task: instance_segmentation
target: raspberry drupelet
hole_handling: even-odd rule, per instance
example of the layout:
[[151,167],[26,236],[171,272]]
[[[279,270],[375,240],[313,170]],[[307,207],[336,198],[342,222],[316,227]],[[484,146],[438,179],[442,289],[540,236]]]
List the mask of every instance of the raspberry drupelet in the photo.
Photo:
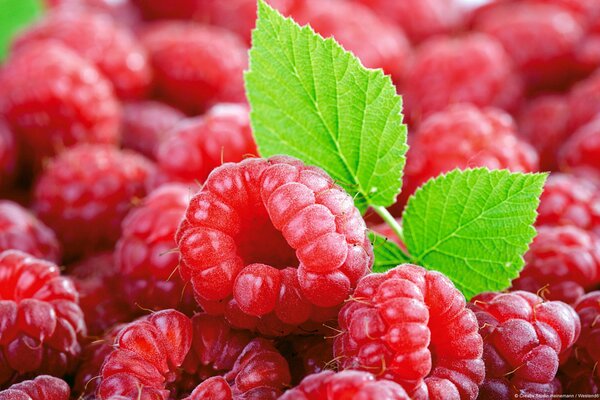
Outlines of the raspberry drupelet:
[[0,387],[21,379],[42,374],[49,374],[60,377],[72,371],[77,362],[81,349],[79,341],[87,334],[83,314],[78,304],[78,294],[70,278],[60,276],[58,267],[51,262],[35,258],[25,253],[14,250],[8,250],[0,253],[0,307],[1,311],[0,336]]
[[228,163],[214,170],[209,176],[202,189],[191,201],[176,237],[180,251],[180,266],[184,279],[191,282],[198,302],[209,313],[224,314],[232,325],[240,328],[255,329],[266,335],[279,336],[290,333],[298,326],[311,322],[323,323],[320,316],[337,307],[349,296],[359,279],[369,271],[373,258],[365,224],[351,197],[319,168],[308,166],[293,158],[279,156],[268,159],[248,159],[236,164]]
[[140,309],[160,309],[175,308],[188,313],[196,307],[190,287],[186,289],[177,271],[178,257],[174,235],[194,192],[186,186],[179,184],[166,184],[151,192],[140,205],[129,212],[122,223],[122,234],[115,247],[115,273],[119,277],[116,286],[131,309],[130,312],[139,314]]
[[476,400],[478,393],[478,387],[484,379],[484,365],[482,359],[483,345],[474,313],[467,309],[465,298],[443,274],[405,263],[382,274],[369,274],[361,280],[351,298],[339,312],[339,325],[341,332],[335,339],[334,355],[342,368],[365,370],[371,372],[381,378],[392,380],[400,384],[413,399],[436,399]]
[[581,327],[579,318],[573,309],[565,303],[557,301],[546,301],[535,294],[522,291],[509,293],[483,293],[474,297],[469,305],[477,317],[481,335],[484,341],[483,357],[486,370],[485,380],[480,388],[481,399],[508,399],[523,396],[531,396],[541,398],[549,398],[553,395],[561,393],[561,387],[556,375],[559,365],[560,358],[566,355],[579,336]]
[[47,375],[40,375],[34,379],[20,382],[9,387],[8,389],[0,391],[0,400],[69,400],[70,396],[70,389],[68,384],[61,379]]
[[572,171],[581,168],[586,168],[596,172],[596,174],[600,174],[600,113],[595,119],[584,125],[574,132],[562,146],[558,158],[558,162],[562,170],[567,171]]
[[20,149],[20,163],[36,172],[40,169],[46,158],[52,156],[61,150],[79,143],[104,143],[117,144],[119,139],[120,106],[113,92],[112,84],[100,73],[96,67],[65,46],[53,41],[42,41],[33,43],[13,53],[5,63],[0,74],[0,110],[18,140]]
[[42,173],[34,188],[34,200],[33,209],[43,221],[55,231],[63,247],[65,261],[72,261],[86,255],[112,248],[120,236],[122,220],[135,202],[145,196],[147,184],[155,170],[153,163],[136,153],[107,145],[89,145],[83,144],[63,152],[53,160]]
[[279,400],[334,400],[345,399],[368,400],[408,400],[409,398],[404,389],[398,384],[394,382],[386,380],[376,380],[376,378],[372,373],[361,371],[347,370],[342,372],[324,371],[306,376],[298,386],[286,392]]

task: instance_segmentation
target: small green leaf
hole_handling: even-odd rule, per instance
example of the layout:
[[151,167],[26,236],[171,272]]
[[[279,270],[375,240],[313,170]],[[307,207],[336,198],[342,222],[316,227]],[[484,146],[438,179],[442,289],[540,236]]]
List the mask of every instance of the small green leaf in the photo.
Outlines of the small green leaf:
[[404,239],[414,262],[428,268],[442,272],[449,277],[468,299],[481,292],[502,290],[510,286],[511,280],[517,277],[524,264],[522,257],[536,233],[533,225],[537,215],[536,211],[547,174],[516,174],[505,170],[491,171],[481,168],[467,171],[456,170],[429,181],[410,198],[403,216]]
[[385,237],[373,232],[369,232],[369,238],[373,247],[375,258],[373,269],[374,272],[384,272],[400,264],[407,263],[411,263],[410,259],[397,244]]
[[257,25],[252,35],[252,48],[250,52],[250,67],[245,77],[247,93],[251,108],[251,122],[261,156],[287,154],[324,169],[355,198],[355,204],[363,213],[369,205],[389,206],[394,203],[401,186],[406,150],[406,126],[402,124],[402,101],[390,79],[380,70],[368,70],[360,64],[359,60],[331,39],[324,40],[309,27],[300,27],[293,20],[285,18],[263,1],[259,0]]
[[0,0],[0,61],[4,60],[7,54],[12,39],[14,35],[18,30],[34,20],[42,13],[43,5],[41,0]]

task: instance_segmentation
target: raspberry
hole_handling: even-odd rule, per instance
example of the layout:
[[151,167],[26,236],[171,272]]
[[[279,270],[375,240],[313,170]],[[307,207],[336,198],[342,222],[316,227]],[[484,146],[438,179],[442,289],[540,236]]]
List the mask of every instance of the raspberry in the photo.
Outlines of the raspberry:
[[323,2],[319,0],[307,0],[291,15],[299,24],[309,24],[317,32],[325,37],[332,37],[348,50],[354,53],[367,68],[381,68],[393,77],[395,82],[400,82],[404,74],[404,70],[411,53],[410,45],[401,29],[381,19],[365,6],[351,2],[337,1]]
[[158,147],[157,156],[160,171],[168,181],[178,181],[191,183],[199,181],[203,182],[212,170],[225,162],[237,162],[250,155],[256,154],[257,152],[250,126],[248,106],[239,104],[218,104],[201,117],[184,120],[169,132],[169,137]]
[[15,138],[7,123],[0,117],[0,190],[9,188],[12,183],[16,171],[17,157],[16,158],[17,151]]
[[13,249],[0,253],[0,304],[2,319],[0,326],[0,387],[19,379],[45,373],[57,376],[61,376],[72,370],[81,350],[78,340],[87,334],[82,312],[77,303],[78,295],[72,283],[68,278],[60,276],[58,266],[48,261],[37,259],[25,253]]
[[592,182],[587,179],[567,174],[553,173],[547,180],[541,197],[536,224],[539,226],[546,225],[556,226],[565,225],[572,225],[588,231],[600,232],[600,198],[596,192],[596,188]]
[[559,357],[566,353],[579,336],[581,328],[579,318],[572,308],[560,301],[546,301],[534,294],[522,291],[509,293],[485,293],[475,296],[469,305],[477,317],[484,342],[484,358],[486,370],[485,380],[480,389],[480,397],[486,399],[504,399],[528,396],[543,398],[549,398],[553,395],[560,394],[560,384],[555,378],[559,363]]
[[[116,349],[107,357],[101,371],[101,380],[97,393],[101,399],[119,395],[131,398],[167,399],[178,392],[178,370],[181,365],[184,374],[194,373],[200,379],[230,368],[222,377],[212,377],[201,383],[192,393],[191,399],[215,398],[227,392],[236,399],[257,398],[276,398],[290,381],[288,366],[284,359],[266,339],[256,339],[249,341],[245,334],[233,332],[222,320],[201,313],[191,321],[181,313],[173,310],[164,310],[148,316],[124,327],[118,334],[115,340]],[[271,396],[256,396],[270,391]]]
[[197,14],[199,6],[199,0],[180,0],[173,2],[170,4],[161,0],[133,0],[133,2],[140,10],[145,18],[150,20],[161,19],[188,19],[192,18]]
[[425,119],[418,129],[410,147],[405,172],[402,198],[406,198],[429,179],[456,168],[485,167],[496,169],[508,169],[515,171],[531,172],[538,169],[538,156],[534,149],[528,144],[516,137],[516,128],[510,116],[500,110],[490,108],[480,109],[468,104],[460,104],[451,106]]
[[528,85],[533,88],[545,88],[562,87],[572,65],[572,61],[576,47],[583,38],[584,32],[578,20],[566,10],[561,7],[548,4],[542,4],[531,1],[521,2],[499,2],[478,15],[474,23],[475,29],[488,34],[500,41],[521,72],[526,78]]
[[600,115],[600,68],[595,73],[586,79],[579,82],[573,86],[568,95],[570,110],[570,120],[569,125],[572,132],[593,120],[598,115]]
[[431,40],[425,43],[417,50],[413,61],[407,70],[404,88],[400,91],[404,94],[407,112],[413,122],[417,122],[432,113],[443,109],[449,104],[468,102],[480,107],[493,106],[510,109],[520,95],[516,76],[513,75],[511,61],[498,41],[487,35],[474,33],[456,38],[443,37]]
[[9,388],[0,392],[0,400],[69,400],[70,396],[70,389],[68,384],[61,379],[46,375],[41,375],[32,380],[24,381],[13,385]]
[[540,166],[542,170],[557,170],[557,165],[556,158],[560,147],[569,136],[571,132],[568,128],[569,115],[570,111],[568,102],[566,97],[558,95],[546,95],[534,99],[528,103],[522,110],[518,122],[519,134],[533,146],[535,147],[539,154],[540,158]]
[[318,322],[321,308],[337,307],[346,299],[357,282],[369,269],[372,262],[372,250],[366,234],[365,224],[351,197],[335,184],[325,172],[315,167],[306,166],[299,161],[289,157],[275,157],[268,159],[249,159],[237,164],[228,163],[214,170],[208,178],[202,189],[191,201],[176,237],[179,246],[181,271],[185,279],[191,281],[198,301],[206,311],[216,314],[224,313],[231,324],[239,328],[256,329],[267,335],[278,336],[290,333],[294,328],[310,320]]
[[220,28],[182,22],[163,22],[150,26],[142,35],[142,42],[148,49],[155,76],[156,93],[169,103],[191,114],[199,114],[211,105],[220,102],[241,102],[245,100],[243,80],[243,72],[247,65],[247,56],[245,44],[235,35]]
[[36,169],[40,168],[44,159],[55,154],[57,150],[83,142],[98,143],[117,143],[119,139],[119,105],[113,94],[111,83],[103,77],[95,67],[81,58],[71,50],[55,42],[48,41],[31,44],[14,53],[5,64],[0,74],[0,92],[4,94],[0,99],[0,113],[5,116],[21,145],[22,161]]
[[340,335],[335,339],[334,354],[343,368],[359,369],[371,371],[379,377],[392,380],[400,384],[413,399],[476,399],[479,385],[485,376],[482,358],[482,340],[478,333],[477,322],[472,312],[467,309],[464,297],[443,274],[405,263],[383,274],[370,274],[360,281],[351,300],[339,312]]
[[525,268],[513,283],[513,289],[524,290],[535,293],[542,289],[544,293],[544,297],[550,300],[560,300],[573,305],[587,290],[592,289],[600,284],[600,240],[594,235],[578,228],[571,226],[561,226],[555,227],[543,226],[538,229],[538,233],[525,256],[526,264]]
[[174,235],[187,207],[189,200],[193,194],[185,185],[169,184],[156,189],[145,198],[141,205],[131,210],[122,222],[122,234],[115,248],[116,273],[119,277],[118,286],[129,304],[145,309],[181,308],[187,311],[193,310],[195,303],[190,290],[185,290],[184,284],[179,275],[174,273],[178,265],[178,255],[173,251],[177,246],[174,240]]
[[136,151],[152,159],[156,158],[156,153],[159,146],[168,136],[169,131],[181,120],[185,117],[180,111],[165,104],[154,101],[142,101],[138,102],[124,103],[122,123],[122,143],[124,148],[128,148]]
[[83,7],[98,12],[104,13],[108,15],[124,26],[137,27],[141,22],[141,14],[138,9],[134,6],[131,0],[45,0],[46,5],[51,9],[61,7]]
[[405,30],[407,34],[413,42],[418,43],[432,36],[451,32],[458,29],[462,23],[462,16],[459,8],[452,1],[442,0],[404,0],[400,1],[392,0],[359,0],[364,4],[370,7],[384,18],[390,18]]
[[80,296],[79,304],[84,314],[89,335],[98,336],[117,323],[131,320],[133,314],[118,288],[117,284],[118,280],[112,252],[103,252],[89,257],[78,263],[69,267],[69,275],[73,281]]
[[539,2],[551,4],[562,7],[568,10],[580,19],[584,20],[586,25],[595,22],[600,15],[600,4],[595,0],[535,0]]
[[559,163],[563,170],[571,170],[583,167],[595,170],[600,174],[600,114],[595,119],[579,128],[564,144],[560,151],[559,158]]
[[578,394],[600,394],[600,369],[597,368],[600,361],[600,326],[597,321],[600,321],[600,291],[596,291],[587,294],[581,298],[575,306],[575,310],[578,314],[580,318],[582,328],[580,337],[575,344],[569,360],[561,367],[561,371],[564,375],[563,382],[568,393]]
[[153,172],[153,165],[140,155],[105,145],[91,145],[83,144],[64,152],[51,162],[41,175],[35,187],[34,209],[42,220],[55,231],[63,246],[65,259],[70,260],[112,247],[120,236],[120,225],[135,199],[144,197],[146,182]]
[[60,247],[57,239],[53,231],[45,225],[26,209],[16,203],[6,200],[0,200],[0,251],[12,249],[20,250],[36,257],[48,260],[57,263],[60,261]]
[[85,59],[94,64],[113,84],[116,94],[122,98],[138,98],[143,96],[149,88],[151,81],[151,71],[147,55],[144,49],[134,36],[129,31],[118,24],[108,15],[77,7],[63,7],[52,11],[44,16],[41,20],[22,33],[13,44],[13,50],[32,43],[48,40],[55,40],[72,49]]
[[298,384],[305,377],[312,374],[318,373],[326,369],[332,365],[334,360],[332,351],[333,344],[332,340],[322,336],[312,335],[308,336],[292,335],[279,340],[277,347],[282,354],[287,360],[290,367],[293,384]]
[[395,382],[384,380],[377,381],[371,373],[360,371],[349,370],[336,373],[332,371],[325,371],[307,376],[298,386],[286,392],[279,400],[335,400],[340,399],[373,400],[408,400],[409,398],[403,388]]

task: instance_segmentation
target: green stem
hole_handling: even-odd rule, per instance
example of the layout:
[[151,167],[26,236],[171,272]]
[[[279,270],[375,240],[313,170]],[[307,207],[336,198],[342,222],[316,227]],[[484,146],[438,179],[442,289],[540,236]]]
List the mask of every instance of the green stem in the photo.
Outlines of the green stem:
[[385,207],[381,206],[373,206],[374,211],[380,216],[393,231],[395,233],[402,243],[404,243],[404,239],[402,226],[401,226]]

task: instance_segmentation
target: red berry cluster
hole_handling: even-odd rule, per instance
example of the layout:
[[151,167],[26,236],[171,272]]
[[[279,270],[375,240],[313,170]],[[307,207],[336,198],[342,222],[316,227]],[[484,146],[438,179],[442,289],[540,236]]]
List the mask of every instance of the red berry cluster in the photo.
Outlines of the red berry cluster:
[[[256,0],[48,0],[45,14],[16,35],[0,71],[0,400],[174,400],[401,400],[441,400],[510,399],[521,396],[551,398],[563,394],[600,394],[600,55],[600,0],[495,0],[476,6],[461,0],[267,0],[274,7],[352,51],[366,67],[384,69],[404,98],[410,145],[402,194],[391,210],[398,219],[409,196],[430,178],[457,168],[484,167],[526,172],[551,171],[538,212],[538,235],[525,256],[526,266],[507,293],[483,293],[468,302],[445,275],[406,263],[379,275],[371,272],[374,257],[365,222],[350,196],[324,171],[287,156],[258,159],[243,84],[251,29],[256,19]],[[373,230],[402,245],[390,227],[367,215]]]

